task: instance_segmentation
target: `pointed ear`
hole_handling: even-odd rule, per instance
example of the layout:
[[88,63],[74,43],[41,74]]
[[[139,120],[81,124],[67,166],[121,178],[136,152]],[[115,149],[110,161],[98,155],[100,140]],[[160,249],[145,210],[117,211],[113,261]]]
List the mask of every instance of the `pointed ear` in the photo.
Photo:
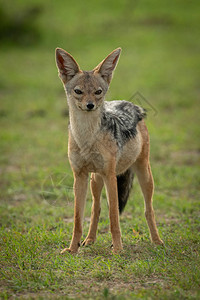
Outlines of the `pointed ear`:
[[63,82],[65,83],[71,79],[79,72],[81,72],[79,67],[77,63],[73,57],[68,53],[64,50],[60,48],[56,48],[56,63],[58,68],[59,74],[59,75]]
[[118,60],[121,52],[121,48],[117,48],[106,57],[93,71],[96,73],[99,73],[105,81],[109,84],[110,84],[112,77],[113,72],[117,65]]

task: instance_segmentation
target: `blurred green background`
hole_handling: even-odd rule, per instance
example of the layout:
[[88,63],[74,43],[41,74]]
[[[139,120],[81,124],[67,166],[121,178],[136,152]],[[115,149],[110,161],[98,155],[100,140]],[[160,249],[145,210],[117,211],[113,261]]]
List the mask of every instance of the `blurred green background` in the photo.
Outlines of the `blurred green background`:
[[[66,99],[62,85],[57,75],[54,54],[56,47],[61,47],[72,54],[83,69],[88,70],[94,67],[115,48],[122,47],[122,54],[106,99],[126,99],[141,105],[149,110],[147,122],[151,138],[151,161],[156,187],[154,200],[163,239],[172,241],[175,236],[168,236],[168,229],[174,217],[179,224],[184,223],[182,214],[188,213],[192,221],[199,219],[200,177],[199,173],[200,151],[200,132],[199,115],[200,87],[199,83],[200,73],[200,12],[198,0],[176,0],[172,1],[146,0],[74,1],[26,0],[0,0],[0,127],[1,225],[6,228],[13,228],[14,232],[26,232],[37,224],[40,228],[45,224],[48,237],[50,222],[56,228],[66,226],[68,243],[71,237],[72,223],[67,227],[62,218],[73,217],[73,195],[71,195],[71,205],[66,206],[64,193],[60,196],[61,202],[55,207],[50,205],[42,198],[41,193],[45,179],[50,174],[67,174],[67,186],[72,187],[73,179],[67,157],[67,139],[68,111]],[[127,211],[135,216],[134,222],[139,226],[144,226],[142,201],[138,185],[135,185],[134,196],[129,201]],[[12,256],[17,258],[15,239],[12,234],[5,252],[10,249]],[[56,243],[50,251],[62,246],[66,241],[63,236],[58,234]],[[86,216],[89,216],[91,201],[86,205]],[[107,207],[104,200],[102,216],[106,215]],[[183,233],[177,228],[176,234],[178,237]],[[122,221],[122,232],[126,228]],[[132,219],[129,218],[128,224],[132,224]]]

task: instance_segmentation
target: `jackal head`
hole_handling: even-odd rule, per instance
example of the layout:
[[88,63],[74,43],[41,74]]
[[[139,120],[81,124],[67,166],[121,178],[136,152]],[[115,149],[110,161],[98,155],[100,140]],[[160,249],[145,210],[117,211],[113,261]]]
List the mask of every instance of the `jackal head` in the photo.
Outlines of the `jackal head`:
[[121,48],[118,48],[112,52],[98,65],[91,71],[82,71],[78,64],[72,56],[64,50],[60,48],[56,48],[56,62],[58,69],[60,77],[64,85],[65,90],[66,90],[69,107],[73,107],[86,112],[89,111],[94,111],[98,109],[102,106],[108,88],[111,81],[113,72],[116,66],[121,52]]

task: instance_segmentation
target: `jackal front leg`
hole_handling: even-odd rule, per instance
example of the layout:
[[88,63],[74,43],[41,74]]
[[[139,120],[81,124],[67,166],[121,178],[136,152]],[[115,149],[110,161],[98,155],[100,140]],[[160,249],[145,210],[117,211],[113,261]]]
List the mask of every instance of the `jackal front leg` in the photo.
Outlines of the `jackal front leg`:
[[83,218],[85,204],[87,191],[88,179],[88,175],[83,173],[79,174],[74,172],[74,192],[75,196],[74,211],[74,225],[73,234],[71,242],[70,247],[62,250],[61,253],[63,253],[67,251],[73,254],[74,253],[78,252],[78,248],[80,247],[80,243],[82,234],[82,230]]
[[107,195],[109,204],[109,209],[110,227],[112,236],[113,250],[114,253],[119,251],[123,249],[122,244],[121,238],[121,234],[119,220],[119,215],[118,200],[117,183],[117,179],[115,175],[116,174],[110,174],[104,177],[104,181],[106,188]]

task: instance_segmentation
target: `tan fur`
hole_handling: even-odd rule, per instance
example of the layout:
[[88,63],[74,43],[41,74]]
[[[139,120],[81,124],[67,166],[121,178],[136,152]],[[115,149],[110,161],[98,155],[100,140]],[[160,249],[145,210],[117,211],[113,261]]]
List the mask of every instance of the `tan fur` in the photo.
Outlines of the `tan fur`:
[[[82,245],[92,244],[96,239],[97,228],[100,212],[100,198],[103,185],[105,184],[109,207],[110,228],[112,236],[113,250],[115,252],[122,250],[121,235],[119,221],[117,182],[116,176],[124,172],[131,167],[137,175],[145,200],[145,214],[151,236],[152,241],[157,244],[163,243],[159,236],[155,221],[152,200],[154,186],[149,159],[149,135],[145,124],[143,120],[138,123],[137,128],[137,135],[129,140],[120,150],[109,131],[102,131],[100,125],[101,107],[115,68],[120,54],[120,49],[115,50],[95,68],[86,74],[81,70],[76,62],[71,55],[61,49],[57,49],[56,55],[57,63],[61,78],[66,89],[69,107],[70,126],[69,135],[68,154],[70,162],[74,175],[74,192],[75,196],[74,213],[74,229],[71,243],[69,248],[65,248],[61,253],[67,251],[71,253],[76,253],[81,242],[83,217],[87,191],[88,175],[92,171],[91,180],[91,187],[93,202],[91,217],[91,222],[88,234]],[[94,104],[94,111],[88,114],[87,109],[87,105],[90,101]],[[97,95],[93,92],[98,90],[100,85],[102,89],[102,95]],[[76,89],[87,91],[79,95],[75,93]]]

